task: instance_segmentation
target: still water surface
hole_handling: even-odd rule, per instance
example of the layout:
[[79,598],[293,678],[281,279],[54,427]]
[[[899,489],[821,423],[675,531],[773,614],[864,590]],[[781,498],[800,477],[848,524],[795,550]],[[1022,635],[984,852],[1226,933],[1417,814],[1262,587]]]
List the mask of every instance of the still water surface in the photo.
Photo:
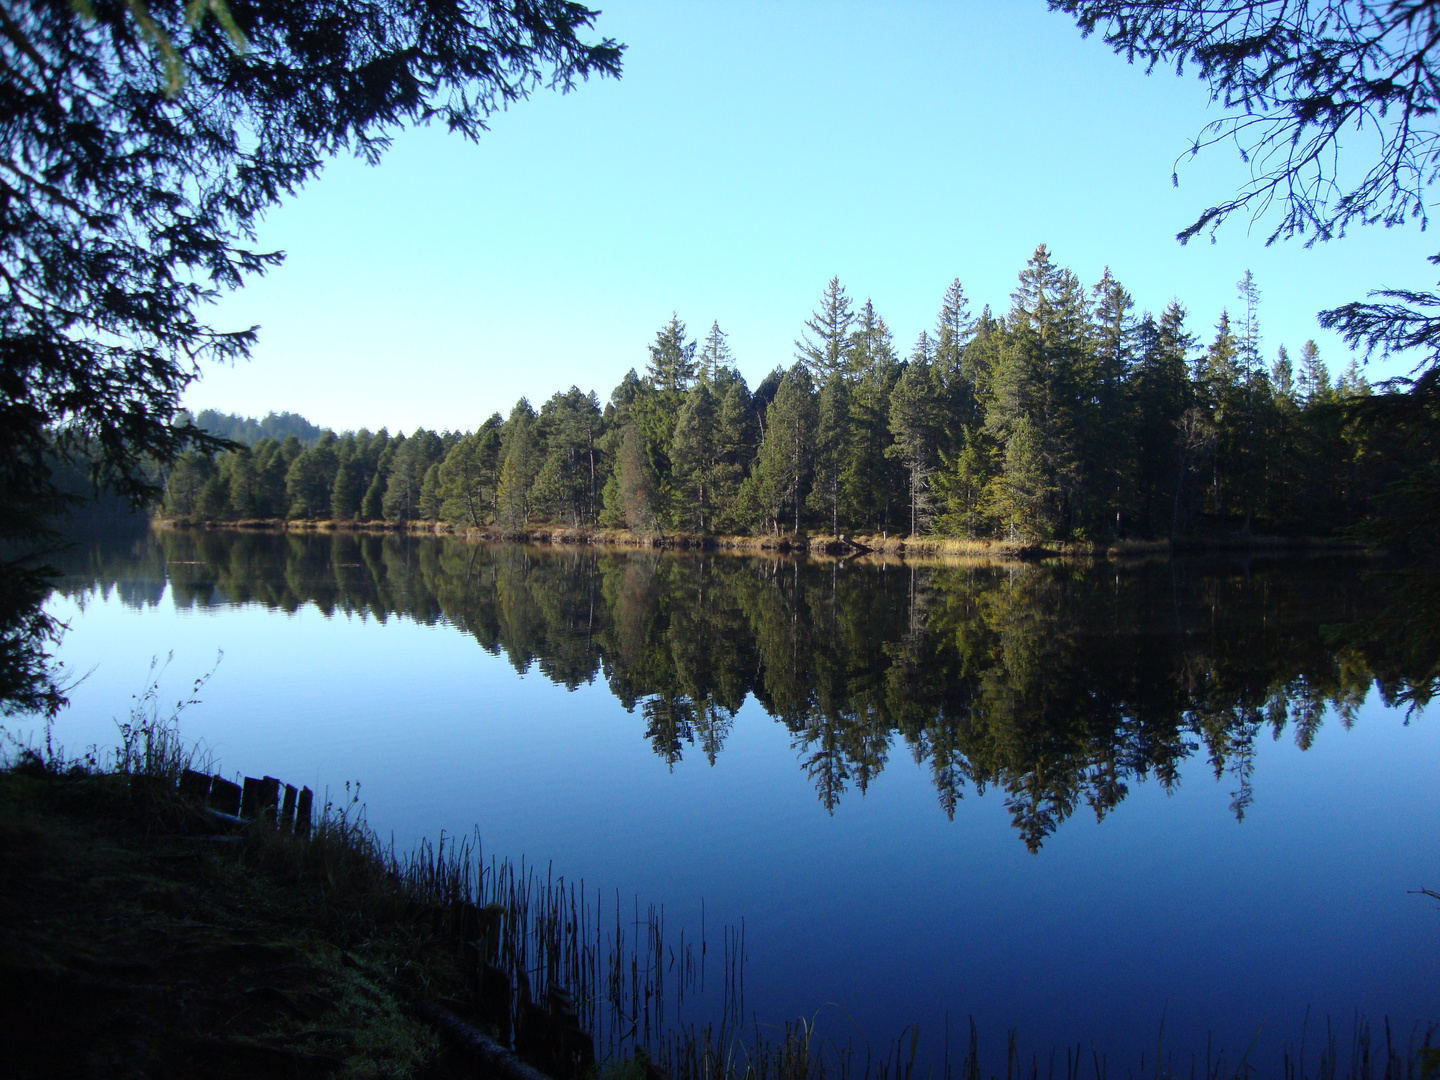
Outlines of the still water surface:
[[883,1048],[909,1024],[921,1025],[923,1058],[973,1020],[996,1049],[1012,1027],[1030,1051],[1079,1043],[1133,1066],[1161,1035],[1178,1063],[1218,1046],[1268,1068],[1308,1021],[1311,1045],[1328,1018],[1346,1040],[1356,1012],[1403,1031],[1440,1017],[1440,910],[1414,889],[1440,886],[1440,737],[1433,716],[1397,705],[1406,677],[1337,642],[1332,630],[1373,612],[1375,589],[1358,559],[1248,559],[1080,565],[912,566],[474,545],[430,538],[167,533],[76,550],[52,606],[72,624],[61,655],[76,672],[91,671],[54,733],[72,751],[108,742],[155,656],[175,655],[161,687],[172,700],[225,655],[183,724],[227,773],[271,774],[333,792],[358,778],[371,825],[405,849],[421,837],[480,830],[488,854],[552,862],[557,873],[666,905],[667,926],[731,923],[746,922],[746,1008],[762,1024],[818,1014],[827,1031]]

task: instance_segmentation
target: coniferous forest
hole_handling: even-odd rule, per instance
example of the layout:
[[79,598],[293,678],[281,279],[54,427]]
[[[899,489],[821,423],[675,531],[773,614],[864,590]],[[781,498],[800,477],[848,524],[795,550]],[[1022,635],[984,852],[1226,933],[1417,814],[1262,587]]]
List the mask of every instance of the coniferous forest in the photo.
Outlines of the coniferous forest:
[[192,521],[299,519],[365,522],[431,522],[516,533],[547,526],[628,528],[640,532],[934,535],[1034,542],[1243,534],[1324,535],[1361,523],[1413,455],[1411,432],[1360,424],[1354,404],[1375,393],[1352,360],[1336,378],[1313,343],[1261,352],[1259,288],[1248,271],[1238,284],[1238,303],[1201,332],[1178,299],[1159,313],[1137,312],[1131,295],[1108,271],[1088,288],[1041,245],[1020,273],[1007,313],[973,312],[958,278],[944,292],[935,326],[902,351],[871,301],[856,302],[833,277],[796,343],[796,363],[747,386],[718,323],[696,339],[674,315],[655,335],[644,374],[629,371],[605,403],[576,387],[555,393],[537,409],[525,399],[468,432],[325,432],[305,441],[231,423],[225,434],[251,440],[226,452],[185,454],[166,476],[165,516]]

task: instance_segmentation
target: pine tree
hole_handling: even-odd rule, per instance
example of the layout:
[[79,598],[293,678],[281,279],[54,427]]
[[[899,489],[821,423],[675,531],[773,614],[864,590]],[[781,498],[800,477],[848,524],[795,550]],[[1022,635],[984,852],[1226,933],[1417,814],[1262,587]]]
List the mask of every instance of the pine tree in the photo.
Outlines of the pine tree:
[[987,487],[987,501],[1000,529],[1012,536],[1042,534],[1047,538],[1068,536],[1084,526],[1083,501],[1086,490],[1081,438],[1091,421],[1096,379],[1085,291],[1073,273],[1057,267],[1042,244],[1019,276],[1002,345],[996,354],[986,409],[985,432],[994,442],[998,472]]
[[439,478],[440,462],[432,462],[426,469],[422,481],[420,495],[417,505],[417,517],[423,521],[440,521],[442,500],[440,493],[440,482]]
[[330,515],[337,520],[352,520],[360,514],[363,493],[360,487],[360,480],[363,469],[363,463],[358,454],[353,454],[341,461],[336,473],[330,499]]
[[573,385],[568,391],[552,395],[542,408],[538,421],[539,436],[546,448],[546,455],[534,484],[533,496],[536,510],[554,519],[568,519],[572,527],[593,521],[598,507],[598,465],[602,415],[598,399],[593,392],[586,394]]
[[1083,367],[1082,382],[1090,407],[1080,409],[1082,472],[1091,489],[1086,504],[1088,521],[1079,523],[1095,534],[1119,536],[1124,533],[1126,516],[1137,511],[1135,479],[1137,469],[1136,448],[1126,408],[1125,383],[1135,359],[1136,324],[1132,316],[1133,298],[1106,266],[1100,281],[1092,288],[1092,323],[1088,361]]
[[822,384],[835,372],[845,372],[848,366],[851,327],[855,318],[851,302],[836,276],[831,278],[822,296],[821,307],[804,323],[808,332],[795,342],[797,360],[804,365],[813,383]]
[[285,480],[287,507],[286,516],[293,519],[317,519],[326,517],[330,510],[330,499],[339,465],[335,433],[327,430],[316,444],[297,455],[287,471]]
[[226,508],[226,516],[233,520],[242,520],[261,516],[258,506],[259,480],[255,456],[250,446],[242,446],[236,450],[230,479],[228,504]]

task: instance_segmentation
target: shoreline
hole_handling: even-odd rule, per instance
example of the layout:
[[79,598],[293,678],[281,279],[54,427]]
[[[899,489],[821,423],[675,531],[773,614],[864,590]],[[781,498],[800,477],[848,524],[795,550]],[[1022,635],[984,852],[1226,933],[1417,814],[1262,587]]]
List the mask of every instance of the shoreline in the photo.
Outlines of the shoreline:
[[780,555],[858,559],[876,556],[885,559],[973,558],[1003,561],[1036,561],[1052,559],[1120,559],[1242,553],[1348,554],[1379,558],[1385,553],[1355,540],[1307,536],[1293,537],[1238,533],[1159,540],[1123,540],[1112,542],[1037,542],[951,538],[799,533],[751,535],[643,532],[595,527],[540,526],[518,530],[464,527],[435,522],[255,519],[231,521],[199,521],[155,517],[148,526],[159,531],[391,534],[452,537],[473,543],[523,543],[561,547],[592,547]]

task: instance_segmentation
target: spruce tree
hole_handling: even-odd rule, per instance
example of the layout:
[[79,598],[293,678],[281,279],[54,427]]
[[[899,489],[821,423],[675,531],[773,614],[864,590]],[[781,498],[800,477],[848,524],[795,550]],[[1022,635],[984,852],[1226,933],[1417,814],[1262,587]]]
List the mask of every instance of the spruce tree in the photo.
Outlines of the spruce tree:
[[755,458],[759,436],[755,405],[744,379],[736,372],[728,381],[719,400],[716,425],[716,438],[718,458],[713,482],[717,527],[728,529],[744,528],[744,513],[738,502],[739,490]]
[[633,531],[652,532],[658,528],[655,482],[643,436],[634,422],[626,424],[623,430],[615,470],[614,485],[615,509],[624,525]]
[[698,362],[698,373],[701,378],[712,383],[720,381],[726,374],[734,371],[735,365],[726,334],[718,327],[718,321],[712,321],[712,326],[700,351]]
[[907,475],[909,531],[911,536],[918,536],[929,527],[932,514],[930,483],[936,465],[943,418],[932,362],[933,350],[927,334],[922,331],[913,354],[896,384],[889,400],[889,428],[894,440],[885,453],[903,463]]
[[868,298],[860,309],[850,343],[849,364],[854,380],[850,395],[849,437],[843,449],[841,468],[841,517],[847,521],[870,526],[880,533],[889,530],[891,511],[903,482],[901,464],[885,454],[893,439],[888,426],[888,400],[902,369],[887,325]]
[[822,296],[821,306],[805,322],[806,331],[795,343],[797,360],[804,365],[813,383],[822,384],[835,372],[845,373],[848,366],[851,327],[855,318],[851,302],[836,276],[831,278]]
[[543,460],[536,429],[536,414],[526,398],[521,398],[513,408],[501,431],[502,459],[496,497],[498,521],[507,529],[521,529],[529,524],[533,510],[531,489]]
[[812,460],[816,405],[813,383],[804,364],[797,362],[784,376],[766,413],[765,431],[751,476],[752,499],[776,533],[788,507],[793,510],[794,531],[800,532],[801,516]]
[[814,437],[814,478],[806,504],[809,509],[830,519],[832,536],[840,534],[840,507],[842,483],[848,448],[851,442],[849,384],[840,371],[832,373],[821,388],[817,405],[817,418]]
[[941,452],[956,449],[964,443],[964,425],[974,414],[976,387],[967,379],[963,360],[964,352],[973,332],[974,324],[960,280],[956,277],[946,289],[937,319],[934,349],[934,378],[941,394],[944,417]]
[[721,455],[718,426],[718,403],[708,379],[703,379],[688,391],[677,418],[670,453],[676,486],[681,495],[680,505],[686,525],[703,533],[713,521],[715,486]]
[[695,360],[696,342],[686,340],[686,327],[673,312],[672,317],[657,333],[655,342],[649,346],[650,358],[647,369],[651,383],[657,389],[675,394],[684,392],[696,376],[697,365]]
[[1197,341],[1184,327],[1186,312],[1177,299],[1172,301],[1157,321],[1147,314],[1137,330],[1137,358],[1128,390],[1129,422],[1136,450],[1135,480],[1141,531],[1152,536],[1176,533],[1181,515],[1177,503],[1185,492],[1192,460],[1186,456],[1181,437],[1181,419],[1195,403],[1188,358]]
[[1330,400],[1332,393],[1332,388],[1328,369],[1320,356],[1318,347],[1313,340],[1306,340],[1301,352],[1301,366],[1298,382],[1298,392],[1304,404],[1307,408],[1317,404],[1322,404]]

